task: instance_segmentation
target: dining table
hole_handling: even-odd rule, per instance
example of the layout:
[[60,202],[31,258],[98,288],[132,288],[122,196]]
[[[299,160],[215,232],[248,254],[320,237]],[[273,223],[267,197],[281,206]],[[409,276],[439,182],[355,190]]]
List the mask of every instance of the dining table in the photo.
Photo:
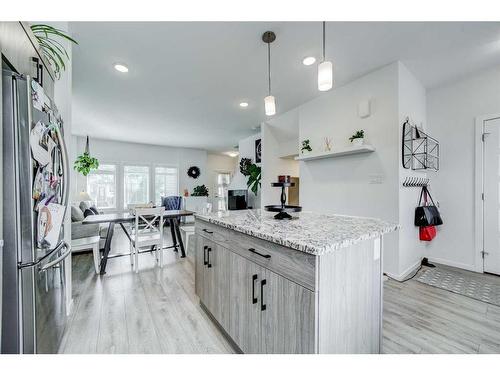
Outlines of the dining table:
[[[132,240],[125,224],[134,222],[136,218],[134,214],[129,212],[123,213],[116,213],[89,215],[83,219],[82,224],[108,224],[108,225],[103,254],[100,263],[100,274],[103,275],[106,273],[106,267],[108,259],[123,256],[129,256],[131,252],[125,253],[118,253],[110,255],[111,243],[113,237],[115,224],[118,224],[123,229],[130,242]],[[180,231],[180,218],[194,215],[194,211],[182,210],[165,210],[163,216],[164,220],[169,223],[173,242],[172,245],[162,247],[162,249],[167,249],[172,248],[177,252],[180,248],[181,258],[186,257],[185,250]]]

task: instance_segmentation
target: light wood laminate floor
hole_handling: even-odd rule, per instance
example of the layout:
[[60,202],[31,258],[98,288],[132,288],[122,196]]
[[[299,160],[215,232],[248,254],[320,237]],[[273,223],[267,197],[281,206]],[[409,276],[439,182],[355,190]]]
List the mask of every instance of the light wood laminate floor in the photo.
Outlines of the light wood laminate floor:
[[[73,286],[74,308],[60,348],[60,353],[233,353],[232,348],[200,307],[194,292],[194,266],[187,258],[181,259],[171,250],[165,250],[165,266],[161,269],[155,265],[152,254],[140,255],[140,271],[137,275],[132,270],[128,256],[109,260],[106,276],[98,276],[94,274],[92,256],[88,253],[73,256]],[[404,284],[389,280],[384,284],[384,327],[383,353],[500,353],[500,308],[411,280]],[[125,235],[117,230],[113,242],[113,250],[128,251]],[[170,237],[166,235],[165,242],[170,241]]]

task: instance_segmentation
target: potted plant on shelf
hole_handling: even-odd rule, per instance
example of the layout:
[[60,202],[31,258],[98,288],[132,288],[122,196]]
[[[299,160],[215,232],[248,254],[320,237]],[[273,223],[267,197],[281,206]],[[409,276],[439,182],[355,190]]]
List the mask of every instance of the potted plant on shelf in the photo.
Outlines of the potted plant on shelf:
[[203,184],[204,185],[199,185],[195,187],[194,188],[192,194],[190,195],[194,197],[199,196],[208,196],[209,194],[208,188]]
[[97,170],[99,166],[99,162],[97,158],[91,157],[89,149],[89,138],[87,135],[85,151],[82,155],[78,156],[74,164],[74,169],[85,176],[89,174],[91,170]]
[[310,145],[310,140],[308,139],[306,139],[302,141],[301,153],[304,154],[304,151],[311,152],[312,150],[311,146]]
[[350,141],[353,146],[359,146],[363,145],[364,139],[364,130],[357,130],[349,139]]

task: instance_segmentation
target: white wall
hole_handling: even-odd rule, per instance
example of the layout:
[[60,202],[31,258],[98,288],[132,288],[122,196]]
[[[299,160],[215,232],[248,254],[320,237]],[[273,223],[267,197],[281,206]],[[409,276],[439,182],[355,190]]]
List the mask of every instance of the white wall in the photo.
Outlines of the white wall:
[[[179,194],[182,195],[184,189],[188,189],[190,194],[195,186],[204,184],[208,186],[208,182],[209,174],[207,170],[207,152],[204,150],[151,145],[106,140],[90,138],[90,152],[92,156],[97,157],[101,164],[110,163],[115,163],[122,166],[126,164],[131,165],[147,165],[151,167],[155,165],[174,166],[179,168]],[[200,177],[193,179],[187,175],[187,171],[190,166],[198,166],[201,171]],[[78,179],[77,188],[74,192],[75,196],[79,191],[86,190],[86,179],[83,175],[78,175]],[[85,137],[75,137],[77,145],[77,155],[81,154],[84,150],[85,146]],[[121,178],[118,178],[117,193],[117,203],[123,203],[123,187],[121,184]],[[154,196],[150,196],[151,201]]]
[[[255,140],[261,138],[261,131],[256,134],[248,137],[239,141],[239,155],[237,165],[233,179],[230,185],[229,189],[247,189],[247,182],[248,178],[242,175],[239,170],[239,163],[242,158],[250,158],[254,164],[255,162]],[[261,191],[259,188],[258,194],[254,195],[252,191],[248,189],[248,205],[253,208],[261,208]],[[261,163],[257,164],[261,166]]]
[[[299,140],[310,139],[313,151],[324,150],[324,136],[333,137],[333,147],[343,147],[349,144],[348,138],[357,130],[365,129],[366,142],[375,146],[376,152],[340,158],[331,158],[304,162],[300,161],[300,175],[301,179],[300,200],[304,209],[322,213],[329,213],[376,217],[395,222],[399,222],[398,199],[398,119],[398,82],[399,64],[394,63],[364,76],[344,86],[335,89],[299,107]],[[384,237],[384,268],[387,272],[397,274],[399,269],[398,256],[398,233],[393,233]],[[367,99],[371,100],[371,116],[363,119],[358,116],[357,109],[358,103]],[[382,183],[371,183],[379,179]]]
[[229,173],[233,176],[234,175],[238,159],[237,157],[231,157],[223,155],[209,153],[207,156],[207,186],[209,189],[209,196],[213,198],[216,192],[216,178],[218,173]]
[[282,159],[283,154],[289,155],[298,153],[299,124],[298,119],[299,111],[295,109],[275,117],[268,121],[261,124],[262,134],[262,178],[261,203],[262,207],[266,205],[275,205],[280,203],[281,188],[271,187],[271,182],[276,182],[279,175],[289,175],[293,177],[300,177],[299,162],[292,158]]
[[428,91],[427,96],[428,125],[431,132],[440,142],[440,171],[432,179],[431,183],[433,198],[439,202],[444,224],[438,228],[438,234],[436,238],[431,244],[429,251],[429,258],[434,261],[472,270],[482,266],[476,263],[474,239],[474,185],[475,177],[474,154],[475,150],[474,137],[475,117],[483,115],[500,113],[500,66],[493,69],[484,71],[454,83]]
[[403,187],[402,183],[406,177],[426,177],[428,173],[424,173],[402,168],[402,156],[400,151],[402,144],[402,128],[406,118],[409,117],[411,122],[423,127],[426,131],[426,91],[423,86],[404,65],[400,63],[399,66],[398,88],[399,134],[398,152],[399,180],[399,222],[401,226],[399,233],[398,270],[398,274],[393,276],[401,278],[409,274],[420,265],[422,257],[427,256],[427,248],[429,243],[418,240],[419,236],[419,228],[414,226],[414,213],[420,193],[420,189]]

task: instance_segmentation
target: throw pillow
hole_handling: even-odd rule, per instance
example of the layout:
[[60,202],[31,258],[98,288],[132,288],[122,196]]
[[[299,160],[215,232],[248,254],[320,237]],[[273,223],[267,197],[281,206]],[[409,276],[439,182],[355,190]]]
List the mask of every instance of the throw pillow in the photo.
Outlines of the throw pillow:
[[88,201],[81,201],[79,206],[83,213],[84,211],[85,213],[85,210],[90,208],[92,204],[92,202]]
[[95,215],[95,213],[89,208],[84,211],[84,216],[85,218],[90,215]]
[[90,210],[94,212],[94,214],[98,215],[99,213],[96,207],[93,206],[89,208]]
[[84,217],[84,214],[80,208],[73,205],[71,205],[71,218],[72,222],[78,222],[83,221]]

